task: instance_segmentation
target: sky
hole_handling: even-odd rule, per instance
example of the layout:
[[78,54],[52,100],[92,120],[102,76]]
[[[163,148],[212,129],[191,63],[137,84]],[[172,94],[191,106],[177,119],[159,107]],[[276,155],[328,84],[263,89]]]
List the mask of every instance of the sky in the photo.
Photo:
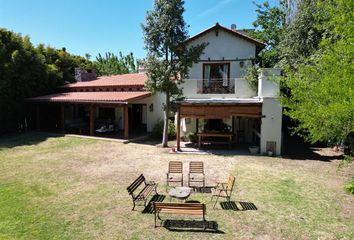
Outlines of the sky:
[[[117,53],[121,50],[125,55],[132,51],[136,58],[144,58],[145,54],[143,36],[141,25],[145,20],[146,11],[153,9],[153,0],[0,0],[0,28],[6,28],[15,32],[30,36],[31,40],[35,45],[42,43],[57,48],[65,47],[69,53],[84,56],[87,52],[92,56],[91,61],[100,53],[110,52]],[[185,11],[184,18],[189,27],[189,35],[193,36],[218,22],[222,25],[228,27],[234,23],[239,28],[253,28],[252,22],[256,19],[256,7],[251,0],[185,0]],[[278,0],[268,0],[273,6]],[[264,1],[254,0],[258,3]]]

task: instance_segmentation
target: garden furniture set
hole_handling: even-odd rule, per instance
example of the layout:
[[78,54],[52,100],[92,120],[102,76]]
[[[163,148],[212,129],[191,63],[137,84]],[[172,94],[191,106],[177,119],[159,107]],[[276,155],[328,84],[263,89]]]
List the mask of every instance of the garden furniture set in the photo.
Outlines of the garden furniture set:
[[[194,183],[199,183],[199,186],[205,187],[205,181],[204,166],[203,162],[197,161],[192,161],[189,163],[188,182],[188,187],[183,187],[183,163],[179,161],[170,161],[166,178],[166,189],[171,183],[181,185],[172,187],[168,192],[170,199],[174,198],[183,202],[178,203],[152,202],[155,218],[155,227],[157,227],[156,223],[157,219],[161,219],[160,214],[167,214],[190,215],[199,216],[203,218],[204,230],[206,226],[205,214],[206,216],[206,207],[204,203],[186,202],[187,198],[191,195],[192,187],[196,187]],[[148,183],[142,173],[127,189],[128,193],[132,196],[133,204],[133,211],[137,202],[144,202],[144,206],[146,207],[148,197],[154,192],[158,195],[157,190],[157,183],[150,181]],[[220,197],[225,198],[229,203],[230,201],[232,192],[235,181],[235,176],[230,175],[227,182],[218,182],[215,187],[212,187],[211,201],[216,198],[212,209],[214,209]]]

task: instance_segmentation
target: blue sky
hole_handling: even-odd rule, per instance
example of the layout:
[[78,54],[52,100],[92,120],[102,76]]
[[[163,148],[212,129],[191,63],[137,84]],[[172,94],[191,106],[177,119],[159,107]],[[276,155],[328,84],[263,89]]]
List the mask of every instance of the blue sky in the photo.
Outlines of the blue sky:
[[[140,24],[144,22],[146,11],[152,9],[154,0],[0,0],[0,28],[6,28],[30,36],[34,44],[43,43],[57,48],[66,47],[67,51],[74,54],[83,55],[88,52],[94,57],[99,53],[112,52],[117,53],[121,51],[126,54],[132,51],[137,58],[143,58],[145,53]],[[190,27],[188,32],[191,36],[213,25],[217,22],[228,27],[234,22],[238,28],[253,28],[252,23],[256,18],[255,7],[252,0],[185,0],[185,20]],[[272,4],[276,4],[277,0],[267,0]],[[259,0],[255,2],[264,2]]]

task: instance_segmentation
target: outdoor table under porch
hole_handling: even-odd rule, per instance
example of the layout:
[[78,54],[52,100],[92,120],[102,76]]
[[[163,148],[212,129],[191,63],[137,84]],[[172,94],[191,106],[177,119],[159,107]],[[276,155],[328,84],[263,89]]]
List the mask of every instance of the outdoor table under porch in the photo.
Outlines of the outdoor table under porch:
[[[234,126],[234,117],[243,117],[262,120],[262,100],[257,98],[254,99],[187,99],[177,103],[177,126],[176,130],[177,136],[177,150],[181,152],[181,122],[182,118],[190,118],[196,120],[196,135],[198,138],[198,148],[200,148],[204,138],[213,137],[224,138],[228,141],[222,142],[228,144],[230,149],[232,139],[235,131]],[[199,132],[199,119],[228,119],[232,119],[232,126],[230,132],[221,131],[203,132]]]

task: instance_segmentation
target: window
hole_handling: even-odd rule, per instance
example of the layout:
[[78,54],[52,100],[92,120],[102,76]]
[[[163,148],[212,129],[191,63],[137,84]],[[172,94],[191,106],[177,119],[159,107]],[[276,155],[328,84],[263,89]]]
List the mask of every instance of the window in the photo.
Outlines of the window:
[[232,90],[233,86],[230,85],[230,63],[227,63],[223,62],[225,63],[209,63],[203,64],[203,78],[202,83],[200,86],[201,88],[197,91],[204,93],[232,93],[233,89]]
[[215,80],[219,80],[219,81],[223,80],[223,86],[225,82],[227,84],[230,74],[230,64],[228,63],[214,63],[210,64],[204,64],[203,67],[203,79],[206,80],[212,81]]

